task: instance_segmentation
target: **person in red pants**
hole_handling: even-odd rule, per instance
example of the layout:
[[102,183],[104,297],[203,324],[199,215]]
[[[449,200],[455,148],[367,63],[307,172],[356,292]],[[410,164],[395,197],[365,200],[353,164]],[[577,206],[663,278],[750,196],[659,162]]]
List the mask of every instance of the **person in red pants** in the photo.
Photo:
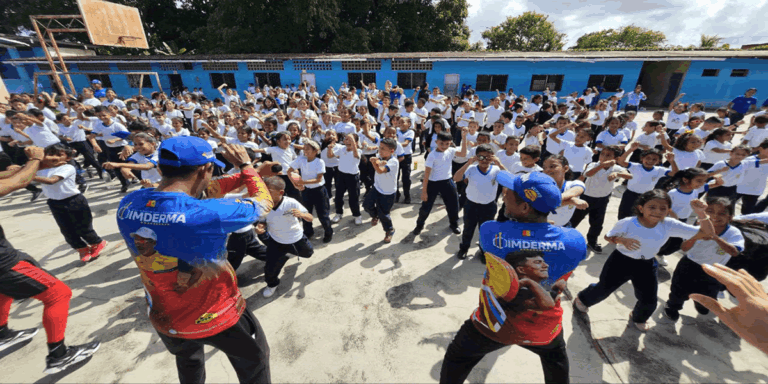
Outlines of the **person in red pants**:
[[[14,248],[6,239],[2,226],[0,226],[0,352],[28,340],[37,335],[38,329],[13,330],[8,327],[10,308],[13,301],[32,297],[43,302],[43,326],[46,332],[49,352],[44,373],[50,374],[59,372],[91,356],[101,346],[98,341],[76,346],[67,346],[64,342],[70,300],[73,293],[68,286],[40,267],[38,263],[27,254]],[[44,156],[42,148],[28,146],[25,150],[29,160],[23,168],[13,168],[0,173],[0,197],[29,184],[40,167]]]

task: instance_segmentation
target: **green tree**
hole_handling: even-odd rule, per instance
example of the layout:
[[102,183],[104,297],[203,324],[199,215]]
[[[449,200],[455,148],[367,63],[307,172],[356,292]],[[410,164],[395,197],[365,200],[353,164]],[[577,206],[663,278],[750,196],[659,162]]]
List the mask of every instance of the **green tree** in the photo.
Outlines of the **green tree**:
[[700,39],[700,48],[715,48],[721,43],[722,39],[722,38],[716,35],[709,35],[701,34]]
[[616,29],[607,29],[585,34],[578,39],[576,45],[571,49],[604,49],[627,48],[651,48],[658,47],[666,41],[666,36],[661,32],[635,26],[634,24]]
[[482,33],[482,37],[486,42],[486,49],[491,50],[541,51],[555,51],[562,50],[564,44],[565,34],[559,33],[552,22],[548,20],[548,16],[530,11],[515,17],[509,17],[503,22],[497,26],[489,28]]

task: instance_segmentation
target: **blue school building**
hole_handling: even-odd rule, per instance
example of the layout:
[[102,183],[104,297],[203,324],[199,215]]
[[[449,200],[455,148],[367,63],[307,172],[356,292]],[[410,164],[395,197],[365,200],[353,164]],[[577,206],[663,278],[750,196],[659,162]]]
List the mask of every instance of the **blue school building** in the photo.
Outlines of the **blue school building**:
[[[460,91],[464,84],[469,85],[486,101],[496,95],[495,89],[504,92],[512,88],[516,94],[539,93],[547,87],[558,92],[559,96],[603,84],[605,98],[621,88],[630,93],[637,84],[641,84],[648,99],[642,106],[651,107],[665,106],[681,92],[687,95],[684,100],[702,102],[709,108],[720,107],[752,86],[758,89],[757,97],[762,100],[768,92],[768,51],[735,51],[668,51],[450,52],[425,53],[192,55],[170,56],[96,56],[90,51],[85,52],[91,56],[75,55],[64,58],[71,72],[81,72],[71,76],[75,87],[87,87],[92,79],[100,79],[105,87],[114,89],[119,96],[126,97],[138,94],[141,75],[121,74],[127,72],[156,72],[158,76],[144,76],[141,94],[148,95],[151,91],[201,88],[208,98],[218,97],[217,87],[223,83],[242,91],[250,85],[291,86],[305,80],[315,85],[321,93],[329,87],[338,88],[342,82],[359,88],[360,79],[367,83],[376,82],[379,88],[388,80],[406,90],[409,98],[414,88],[428,83],[430,88],[439,87],[444,94],[453,95]],[[14,46],[0,41],[0,73],[9,92],[33,92],[33,74],[51,71],[40,46]],[[38,88],[50,91],[52,81],[46,76],[40,76]]]

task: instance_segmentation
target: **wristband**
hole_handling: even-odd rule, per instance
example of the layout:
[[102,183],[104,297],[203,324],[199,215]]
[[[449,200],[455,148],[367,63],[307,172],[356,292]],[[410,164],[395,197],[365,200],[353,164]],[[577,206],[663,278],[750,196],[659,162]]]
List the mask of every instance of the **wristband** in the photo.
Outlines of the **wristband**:
[[242,170],[244,166],[245,167],[253,164],[250,162],[246,162],[241,164],[237,167]]

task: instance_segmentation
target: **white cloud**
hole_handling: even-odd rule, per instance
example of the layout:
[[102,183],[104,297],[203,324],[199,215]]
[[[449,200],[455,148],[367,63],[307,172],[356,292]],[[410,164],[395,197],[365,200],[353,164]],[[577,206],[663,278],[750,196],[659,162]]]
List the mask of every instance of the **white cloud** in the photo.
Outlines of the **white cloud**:
[[768,24],[763,21],[768,13],[768,0],[753,1],[743,0],[620,0],[554,0],[546,2],[536,2],[525,0],[469,0],[469,16],[466,22],[472,31],[470,42],[481,40],[481,34],[485,29],[499,24],[509,16],[516,16],[528,10],[546,14],[560,32],[567,34],[566,47],[573,45],[581,35],[607,28],[616,28],[629,24],[633,24],[665,33],[668,44],[687,46],[691,44],[699,45],[701,34],[717,35],[723,38],[723,42],[735,47],[744,44],[768,43]]

